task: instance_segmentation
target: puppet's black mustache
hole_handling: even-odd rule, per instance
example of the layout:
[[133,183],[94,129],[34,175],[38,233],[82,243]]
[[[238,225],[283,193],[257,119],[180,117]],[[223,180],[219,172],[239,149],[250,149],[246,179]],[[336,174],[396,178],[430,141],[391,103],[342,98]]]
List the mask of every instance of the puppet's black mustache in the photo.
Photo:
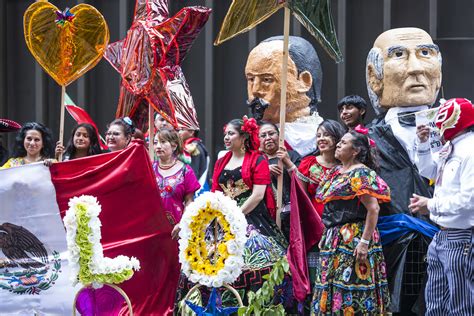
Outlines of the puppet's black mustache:
[[248,100],[247,103],[248,106],[251,110],[252,115],[255,119],[257,122],[262,120],[265,111],[269,106],[270,104],[261,98],[255,98],[252,100]]

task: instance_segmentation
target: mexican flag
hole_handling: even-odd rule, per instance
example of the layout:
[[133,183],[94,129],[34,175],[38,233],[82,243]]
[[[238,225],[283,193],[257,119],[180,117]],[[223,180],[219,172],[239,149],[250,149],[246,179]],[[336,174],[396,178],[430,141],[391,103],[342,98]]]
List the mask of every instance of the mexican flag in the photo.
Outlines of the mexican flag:
[[[89,157],[55,164],[49,168],[40,163],[15,168],[0,170],[0,315],[46,314],[51,315],[71,315],[74,297],[81,287],[73,287],[70,279],[67,257],[66,235],[62,219],[68,207],[68,200],[74,196],[89,195],[96,196],[103,209],[100,215],[104,256],[113,258],[119,255],[133,256],[139,259],[141,268],[132,278],[120,285],[132,302],[134,313],[138,315],[171,315],[179,275],[178,244],[170,238],[171,227],[161,207],[161,202],[154,174],[146,151],[142,143],[133,143],[128,148],[122,151]],[[123,314],[128,310],[124,305]]]

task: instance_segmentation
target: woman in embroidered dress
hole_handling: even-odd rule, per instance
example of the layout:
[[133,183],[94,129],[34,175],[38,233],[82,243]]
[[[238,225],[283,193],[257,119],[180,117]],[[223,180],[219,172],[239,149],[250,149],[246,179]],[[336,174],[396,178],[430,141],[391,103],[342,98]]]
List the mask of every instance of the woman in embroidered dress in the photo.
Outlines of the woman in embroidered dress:
[[75,126],[71,132],[71,136],[68,143],[66,148],[58,142],[55,151],[57,160],[59,156],[64,153],[62,161],[65,161],[84,157],[98,154],[102,153],[96,131],[92,125],[87,123],[82,123]]
[[23,125],[16,138],[14,151],[12,157],[1,168],[7,168],[19,166],[40,161],[50,160],[54,155],[54,149],[51,131],[47,127],[40,123],[34,122],[28,122]]
[[[319,245],[320,252],[312,305],[312,312],[318,315],[334,314],[341,315],[380,315],[384,313],[389,303],[389,294],[386,276],[386,269],[380,241],[380,236],[376,227],[379,209],[379,203],[390,202],[390,191],[387,185],[376,173],[374,149],[366,135],[354,130],[345,134],[336,147],[335,157],[342,163],[331,170],[322,181],[316,192],[316,201],[325,204],[322,219],[326,227]],[[366,133],[367,129],[359,130]]]
[[[227,196],[235,200],[245,215],[248,223],[247,234],[248,238],[243,255],[244,265],[242,273],[232,285],[240,294],[243,300],[247,303],[247,294],[248,290],[257,291],[265,281],[262,277],[270,272],[273,264],[286,255],[286,242],[283,235],[274,222],[275,202],[270,185],[271,181],[268,162],[264,156],[258,152],[258,126],[253,118],[248,120],[244,117],[244,121],[239,119],[232,120],[225,126],[224,135],[224,143],[228,152],[216,162],[214,171],[211,191],[221,191]],[[282,302],[287,309],[293,304],[292,287],[288,276],[275,294],[275,302]],[[193,285],[184,278],[180,278],[176,303],[180,304],[186,293]],[[223,289],[223,306],[235,306],[234,296]]]
[[[245,215],[248,223],[247,233],[248,237],[243,257],[245,265],[241,276],[234,282],[233,287],[244,292],[243,297],[246,301],[246,291],[251,290],[258,290],[264,281],[262,276],[270,272],[273,264],[286,254],[286,242],[283,235],[274,222],[276,207],[271,185],[270,172],[268,162],[264,156],[257,151],[259,147],[258,133],[259,129],[254,119],[248,119],[244,117],[244,120],[236,119],[231,121],[226,125],[224,133],[224,143],[228,152],[220,159],[216,163],[213,176],[212,191],[221,191],[226,195],[235,200]],[[292,304],[292,291],[282,288],[283,296],[276,298],[288,307]],[[286,278],[284,286],[291,288],[291,282]]]
[[[260,150],[264,153],[268,160],[272,183],[272,189],[276,193],[278,177],[283,173],[283,181],[282,200],[283,208],[281,214],[281,228],[286,238],[289,239],[290,221],[290,195],[291,181],[290,174],[296,169],[300,163],[301,159],[300,155],[295,151],[291,150],[287,150],[283,147],[279,147],[279,130],[277,126],[270,122],[260,122],[259,134]],[[279,161],[282,161],[283,169],[278,165]]]
[[344,134],[346,129],[337,121],[326,119],[318,127],[316,136],[317,150],[313,153],[303,158],[298,169],[301,180],[306,184],[308,194],[316,210],[321,217],[324,205],[315,201],[315,193],[321,179],[334,167],[339,163],[335,156],[336,145]]
[[175,240],[179,234],[178,224],[187,205],[193,201],[194,193],[199,190],[200,186],[190,166],[184,164],[176,158],[182,153],[182,143],[177,131],[170,129],[161,129],[156,134],[154,140],[154,148],[158,160],[153,163],[153,167],[156,177],[163,205],[168,219],[173,227],[172,236]]

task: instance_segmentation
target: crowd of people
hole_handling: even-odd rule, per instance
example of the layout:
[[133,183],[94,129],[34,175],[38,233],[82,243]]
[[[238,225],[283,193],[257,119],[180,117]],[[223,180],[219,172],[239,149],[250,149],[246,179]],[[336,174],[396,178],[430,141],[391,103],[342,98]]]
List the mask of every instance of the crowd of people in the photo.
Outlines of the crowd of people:
[[[368,57],[367,78],[371,103],[390,109],[366,128],[364,120],[367,110],[367,102],[356,94],[344,97],[337,104],[339,120],[326,119],[313,124],[317,117],[305,107],[319,103],[319,91],[314,91],[314,100],[306,97],[306,93],[319,84],[311,79],[311,73],[299,70],[306,64],[299,59],[307,56],[290,52],[290,79],[298,82],[293,101],[289,102],[290,107],[298,103],[308,114],[304,121],[294,121],[288,128],[290,141],[280,147],[278,126],[273,123],[277,98],[270,105],[270,110],[258,122],[252,118],[234,119],[225,124],[223,139],[225,151],[211,158],[197,131],[186,129],[175,130],[161,115],[155,115],[155,133],[139,131],[128,117],[113,120],[108,126],[105,139],[108,150],[112,152],[124,149],[136,138],[145,139],[144,144],[154,148],[155,159],[152,164],[166,217],[172,227],[172,238],[179,239],[179,222],[187,207],[202,190],[219,191],[237,202],[248,223],[243,272],[232,286],[240,292],[246,303],[248,291],[259,289],[275,263],[285,256],[293,238],[290,217],[292,201],[292,181],[300,182],[311,203],[311,209],[324,223],[321,240],[307,251],[307,265],[312,291],[306,301],[307,311],[293,297],[292,275],[287,275],[275,296],[274,302],[282,303],[289,314],[303,313],[349,315],[380,315],[389,312],[392,296],[389,280],[389,267],[384,256],[381,234],[376,226],[382,209],[399,214],[408,208],[415,214],[430,214],[429,219],[439,227],[428,250],[428,275],[425,296],[427,315],[472,315],[474,300],[473,250],[474,158],[470,145],[474,139],[474,105],[466,99],[452,99],[441,105],[435,122],[443,137],[444,147],[439,153],[432,152],[428,141],[431,128],[423,124],[406,125],[400,120],[414,114],[405,113],[405,103],[417,111],[424,111],[427,105],[435,102],[441,76],[439,50],[426,33],[415,28],[384,32],[376,41]],[[47,165],[102,153],[97,132],[90,124],[80,124],[76,126],[66,147],[58,143],[55,150],[50,130],[40,123],[31,122],[23,125],[17,136],[13,153],[2,169],[42,161]],[[250,103],[259,102],[269,95],[280,95],[269,78],[260,78],[262,62],[252,61],[281,57],[260,52],[281,49],[280,38],[270,38],[259,45],[251,52],[246,70]],[[416,49],[407,71],[418,77],[422,70],[409,70],[424,63],[433,68],[430,81],[424,85],[430,88],[430,100],[411,98],[421,89],[418,85],[408,93],[388,88],[405,84],[405,77],[391,83],[394,72],[402,66],[392,67],[390,63],[396,63]],[[178,282],[175,311],[182,307],[181,302],[193,285],[182,273]],[[282,206],[278,210],[275,199],[278,177],[283,177]],[[311,55],[315,54],[304,42],[291,38],[290,48],[300,47]],[[313,135],[301,139],[298,129],[312,124]],[[208,173],[210,158],[215,159],[213,173]],[[401,40],[406,47],[389,45]],[[429,178],[435,180],[430,189],[427,185]]]
[[[325,227],[323,235],[318,245],[308,251],[308,265],[314,290],[310,310],[316,314],[343,312],[347,315],[365,313],[381,314],[387,311],[390,298],[387,282],[387,269],[382,250],[380,235],[376,227],[381,203],[390,202],[390,188],[378,174],[377,147],[367,135],[368,130],[363,127],[365,101],[357,96],[347,96],[338,105],[341,123],[326,118],[318,127],[316,137],[316,151],[303,158],[290,148],[279,147],[279,129],[274,123],[262,121],[257,125],[255,119],[234,119],[225,125],[223,139],[226,151],[216,162],[212,176],[211,191],[220,191],[237,202],[248,221],[248,252],[245,252],[245,269],[233,286],[243,292],[258,289],[274,263],[285,255],[290,237],[290,190],[293,172],[303,185],[312,203],[314,211],[320,216]],[[205,160],[194,164],[183,155],[185,142],[196,134],[188,131],[178,131],[166,124],[158,125],[152,144],[156,159],[153,166],[164,209],[170,224],[174,226],[171,238],[178,239],[179,222],[188,205],[202,186],[198,181],[200,166],[209,160],[205,155],[190,155]],[[31,122],[24,124],[17,135],[13,153],[2,169],[43,161],[47,165],[57,162],[60,156],[65,161],[102,153],[96,131],[92,125],[85,123],[74,126],[66,148],[57,142],[55,151],[50,130],[41,123]],[[135,132],[134,124],[127,118],[119,118],[108,124],[105,140],[110,152],[121,150],[128,146]],[[419,126],[418,133],[420,144],[420,170],[427,178],[436,178],[436,172],[426,146],[429,127]],[[283,201],[280,227],[276,225],[276,184],[278,176],[283,176]],[[429,204],[427,197],[416,196],[410,201],[413,211],[426,212]],[[183,274],[178,287],[177,304],[185,295],[192,285]],[[461,134],[469,139],[474,123],[474,109],[472,115]],[[281,297],[287,309],[294,311],[295,305],[291,297]],[[195,138],[201,153],[208,153],[201,141]],[[445,138],[456,144],[457,134]],[[291,290],[278,292],[291,296]],[[288,275],[287,286],[291,289],[291,279]],[[432,204],[442,209],[443,202]],[[443,190],[444,186],[436,187],[437,192]]]

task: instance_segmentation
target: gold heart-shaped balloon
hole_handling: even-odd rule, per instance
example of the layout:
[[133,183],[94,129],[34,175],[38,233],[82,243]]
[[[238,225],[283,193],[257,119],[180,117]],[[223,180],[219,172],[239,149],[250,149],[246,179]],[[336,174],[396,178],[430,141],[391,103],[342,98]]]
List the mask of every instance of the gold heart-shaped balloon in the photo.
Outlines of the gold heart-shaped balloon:
[[61,13],[57,7],[47,2],[42,1],[31,4],[24,15],[24,34],[27,45],[34,57],[47,73],[61,86],[66,86],[81,76],[96,65],[102,57],[109,40],[109,30],[104,18],[96,8],[86,4],[80,4],[70,9],[69,19],[60,20]]

